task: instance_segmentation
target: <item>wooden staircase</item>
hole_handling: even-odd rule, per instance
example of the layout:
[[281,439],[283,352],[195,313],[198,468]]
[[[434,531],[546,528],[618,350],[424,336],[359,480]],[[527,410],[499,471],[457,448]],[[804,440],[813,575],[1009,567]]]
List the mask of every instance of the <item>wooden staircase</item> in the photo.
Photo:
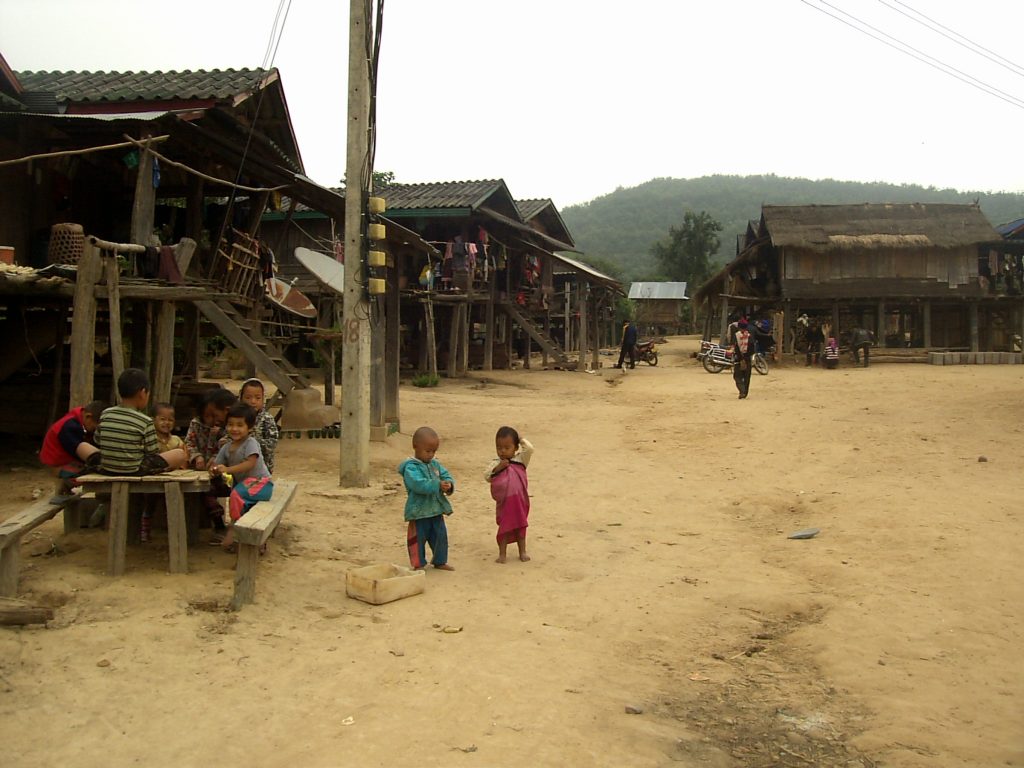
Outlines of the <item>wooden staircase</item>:
[[282,351],[260,333],[258,324],[243,317],[229,301],[222,300],[198,300],[193,302],[201,314],[205,317],[222,333],[229,343],[243,353],[252,364],[277,387],[280,395],[285,395],[293,389],[310,387],[311,382],[289,362],[285,359]]
[[559,344],[545,332],[544,328],[525,313],[515,304],[511,302],[503,302],[498,305],[554,360],[555,366],[565,369],[575,369],[576,363],[570,360]]

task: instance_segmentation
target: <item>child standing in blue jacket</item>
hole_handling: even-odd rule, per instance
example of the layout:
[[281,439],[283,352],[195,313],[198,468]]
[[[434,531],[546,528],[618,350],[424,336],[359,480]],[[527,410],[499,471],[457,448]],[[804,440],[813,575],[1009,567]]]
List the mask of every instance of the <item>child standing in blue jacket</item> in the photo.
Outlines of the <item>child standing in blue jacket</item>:
[[403,478],[407,494],[404,516],[408,522],[407,541],[409,556],[412,567],[419,570],[426,567],[426,544],[430,545],[433,565],[437,569],[451,571],[455,569],[448,563],[448,541],[444,516],[452,514],[452,507],[448,498],[454,491],[454,480],[445,467],[434,458],[439,446],[439,438],[435,430],[426,426],[418,428],[413,436],[414,458],[407,459],[399,465],[398,472]]

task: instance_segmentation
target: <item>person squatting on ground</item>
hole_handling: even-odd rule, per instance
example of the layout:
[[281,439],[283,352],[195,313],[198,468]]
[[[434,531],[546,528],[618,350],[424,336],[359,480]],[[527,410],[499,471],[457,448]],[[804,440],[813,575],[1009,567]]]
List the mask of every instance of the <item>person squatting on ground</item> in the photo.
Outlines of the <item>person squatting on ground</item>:
[[634,370],[636,363],[636,348],[639,338],[638,330],[635,323],[631,320],[624,324],[619,358],[615,368],[622,368],[625,357],[629,355],[629,367]]
[[280,436],[280,430],[274,418],[265,407],[265,388],[261,380],[257,378],[251,378],[244,382],[239,393],[239,399],[253,408],[257,412],[256,423],[253,434],[260,446],[264,460],[272,476],[274,472],[276,449]]
[[497,458],[490,463],[486,473],[492,497],[496,503],[497,542],[499,547],[498,563],[505,563],[507,546],[514,541],[517,545],[520,560],[525,562],[530,560],[527,550],[526,538],[530,505],[527,474],[527,468],[535,448],[512,427],[503,426],[496,432],[495,443]]
[[415,457],[404,460],[398,467],[397,472],[402,475],[407,494],[404,515],[407,524],[407,545],[411,566],[419,571],[426,567],[426,544],[430,545],[433,565],[437,569],[450,571],[455,569],[448,563],[448,539],[444,516],[452,514],[452,505],[447,497],[454,493],[455,485],[451,474],[435,457],[439,444],[439,438],[435,430],[424,425],[415,431],[412,442]]
[[230,440],[220,450],[209,468],[211,478],[231,489],[229,499],[229,513],[231,524],[220,543],[227,551],[233,551],[233,525],[258,502],[271,500],[274,486],[267,466],[263,458],[259,444],[252,433],[256,423],[256,411],[246,403],[239,403],[228,409],[226,429]]
[[102,454],[100,471],[105,474],[117,476],[151,475],[184,467],[188,461],[185,449],[177,448],[161,452],[153,420],[143,412],[149,402],[150,386],[147,374],[140,369],[128,368],[118,377],[117,390],[122,404],[107,408],[102,413],[96,431],[96,442]]
[[48,429],[39,452],[40,461],[45,465],[56,469],[60,481],[59,494],[64,495],[70,493],[75,478],[89,468],[96,468],[100,465],[102,457],[98,447],[92,441],[99,419],[107,404],[100,401],[93,401],[86,405],[74,408],[57,421]]
[[747,397],[749,390],[752,368],[752,359],[755,348],[752,336],[748,328],[748,322],[744,317],[738,321],[738,325],[733,344],[732,351],[734,363],[733,370],[733,376],[739,395],[739,400]]
[[860,365],[860,354],[862,351],[864,360],[863,366],[868,368],[869,362],[869,354],[873,341],[871,332],[861,327],[857,327],[852,331],[851,338],[851,347],[856,365]]

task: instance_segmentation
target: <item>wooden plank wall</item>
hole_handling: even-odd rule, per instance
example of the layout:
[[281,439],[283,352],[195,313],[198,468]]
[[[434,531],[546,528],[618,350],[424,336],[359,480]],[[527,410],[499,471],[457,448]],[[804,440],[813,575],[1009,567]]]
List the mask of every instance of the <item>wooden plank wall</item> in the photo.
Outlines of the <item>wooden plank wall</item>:
[[808,280],[817,283],[855,279],[922,280],[944,283],[951,289],[976,283],[977,269],[977,249],[973,247],[962,247],[957,249],[905,249],[883,248],[875,250],[839,250],[826,254],[800,249],[787,248],[784,260],[785,280]]

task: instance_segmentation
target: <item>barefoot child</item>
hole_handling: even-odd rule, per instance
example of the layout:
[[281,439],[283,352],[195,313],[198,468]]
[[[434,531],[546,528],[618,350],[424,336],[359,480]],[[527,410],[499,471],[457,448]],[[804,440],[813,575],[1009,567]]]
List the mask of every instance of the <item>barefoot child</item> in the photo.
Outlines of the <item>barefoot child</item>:
[[[227,411],[227,431],[230,441],[221,448],[209,469],[211,477],[224,479],[224,475],[231,475],[232,488],[229,499],[229,515],[233,524],[259,501],[270,500],[273,490],[273,485],[258,443],[251,433],[256,423],[256,412],[248,405],[239,402]],[[228,551],[233,551],[233,528],[229,527],[221,545]]]
[[495,439],[497,458],[490,463],[486,476],[490,484],[491,495],[496,503],[496,522],[498,526],[497,540],[499,549],[498,563],[505,563],[507,546],[512,542],[516,542],[520,560],[524,562],[531,560],[527,553],[526,534],[530,504],[526,469],[534,450],[532,444],[511,427],[503,426],[497,431]]
[[448,562],[448,541],[444,516],[452,514],[452,507],[447,497],[454,493],[454,480],[445,467],[434,457],[439,445],[439,437],[431,427],[420,427],[413,435],[414,458],[407,459],[399,465],[398,472],[403,478],[407,494],[404,517],[407,522],[407,543],[410,561],[413,568],[420,570],[426,567],[426,544],[431,545],[432,563],[436,569],[452,571],[453,567]]
[[257,412],[256,423],[253,434],[260,446],[264,461],[271,475],[274,473],[276,448],[280,437],[280,430],[274,418],[265,407],[265,390],[262,381],[257,378],[252,378],[244,382],[239,393],[239,399],[253,408]]

